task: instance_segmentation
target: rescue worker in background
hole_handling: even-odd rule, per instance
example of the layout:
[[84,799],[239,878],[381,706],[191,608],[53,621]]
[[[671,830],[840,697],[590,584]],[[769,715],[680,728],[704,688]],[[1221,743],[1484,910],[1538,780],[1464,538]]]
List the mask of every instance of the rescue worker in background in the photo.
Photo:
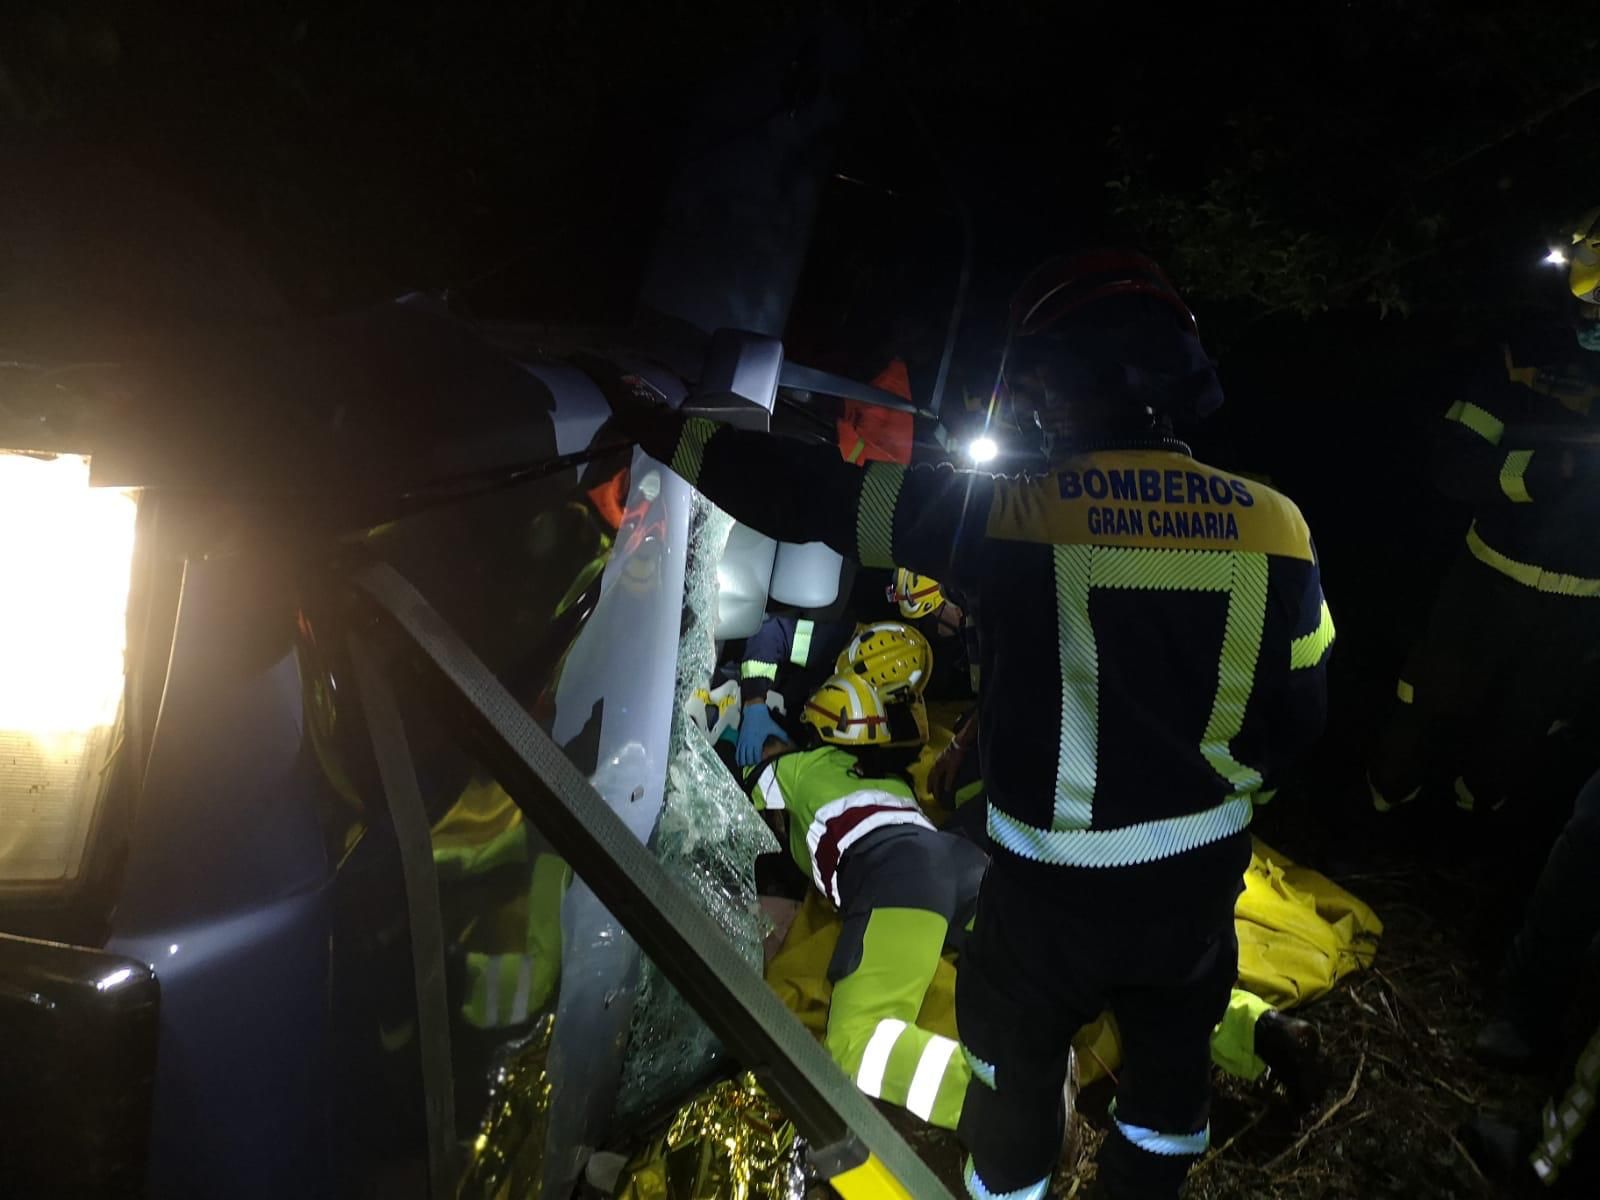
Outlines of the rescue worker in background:
[[1431,616],[1397,686],[1398,703],[1369,774],[1372,803],[1381,813],[1412,800],[1428,785],[1454,777],[1454,799],[1462,809],[1497,808],[1533,774],[1529,768],[1553,722],[1567,715],[1600,648],[1600,413],[1594,409],[1600,386],[1600,241],[1595,210],[1574,235],[1569,283],[1581,311],[1576,340],[1563,331],[1558,345],[1541,347],[1518,340],[1501,346],[1498,361],[1451,401],[1439,431],[1433,471],[1437,487],[1476,510],[1462,551],[1443,584]]
[[[856,625],[843,621],[819,621],[787,615],[768,615],[755,635],[748,639],[740,666],[741,713],[734,760],[743,768],[760,760],[764,744],[771,738],[789,741],[789,736],[772,712],[771,693],[776,693],[783,703],[783,712],[793,715],[857,633]],[[896,604],[901,615],[929,632],[929,636],[952,637],[961,632],[961,610],[946,601],[936,582],[900,569],[888,590],[888,602]],[[951,685],[942,675],[960,666],[955,656],[944,656],[950,663],[934,686],[935,694],[945,696]]]
[[946,595],[937,580],[897,567],[892,582],[886,590],[886,599],[897,607],[901,616],[918,627],[931,643],[940,647],[933,664],[937,677],[930,681],[928,695],[935,700],[962,698],[975,694],[977,689],[967,641],[968,630],[963,609]]
[[[912,414],[850,399],[843,401],[843,411],[836,423],[840,452],[846,461],[860,465],[875,461],[910,464],[914,433],[914,419]],[[908,368],[903,358],[895,355],[871,381],[872,386],[910,403],[912,399]]]
[[[1571,819],[1553,848],[1504,965],[1501,1015],[1479,1032],[1474,1048],[1481,1059],[1515,1071],[1542,1068],[1558,1059],[1569,1010],[1579,993],[1580,976],[1600,927],[1600,889],[1594,885],[1600,869],[1600,773],[1595,774],[1580,793]],[[1551,1187],[1564,1182],[1572,1195],[1593,1196],[1600,1176],[1595,1144],[1594,1107],[1600,1092],[1600,1033],[1591,1011],[1586,1044],[1566,1059],[1557,1090],[1546,1102],[1537,1121],[1519,1122],[1481,1113],[1462,1128],[1462,1140],[1486,1174],[1499,1181],[1534,1180]]]
[[432,830],[433,854],[447,930],[455,938],[448,950],[453,962],[459,958],[465,972],[458,1012],[468,1025],[485,1032],[523,1025],[542,1011],[554,993],[561,969],[561,909],[572,871],[527,824],[513,801],[494,780],[475,776]]
[[[757,634],[748,641],[740,670],[742,707],[734,760],[742,768],[758,762],[767,739],[789,737],[772,713],[767,694],[774,690],[784,697],[785,707],[808,696],[821,677],[820,665],[831,664],[855,630],[851,623],[821,622],[786,616],[768,616]],[[870,462],[910,463],[913,435],[913,415],[847,399],[837,423],[838,447],[843,460],[861,467]],[[907,363],[894,354],[871,381],[873,386],[909,403],[912,399]]]
[[[926,656],[904,642],[853,657],[857,667],[829,678],[806,703],[801,723],[809,732],[810,749],[774,743],[765,762],[745,775],[756,805],[787,820],[789,850],[796,865],[840,912],[843,927],[827,973],[833,987],[824,1042],[832,1057],[865,1094],[903,1107],[934,1125],[954,1129],[965,1098],[969,1069],[953,1040],[917,1027],[916,1019],[946,947],[957,947],[973,912],[987,859],[969,840],[937,831],[918,807],[906,770],[927,738],[926,714],[918,691]],[[892,694],[885,699],[873,678]]]
[[791,740],[770,710],[769,695],[773,693],[783,700],[784,712],[792,717],[821,680],[831,672],[834,662],[856,631],[853,623],[838,621],[816,621],[801,617],[768,614],[755,635],[748,639],[740,666],[741,713],[735,755],[738,766],[747,767],[759,762],[767,739]]
[[1188,308],[1154,262],[1130,252],[1104,249],[1053,261],[1030,276],[1015,304],[1006,382],[1032,406],[1051,453],[1051,473],[1015,479],[944,467],[842,464],[832,446],[812,447],[669,412],[618,392],[619,414],[649,452],[746,524],[783,541],[823,541],[872,568],[897,564],[936,577],[975,605],[980,659],[979,743],[993,855],[958,978],[957,1019],[972,1078],[958,1131],[971,1150],[965,1177],[972,1196],[1044,1197],[1062,1144],[1062,1092],[1073,1034],[1108,1006],[1117,1017],[1126,1050],[1113,1131],[1100,1153],[1096,1187],[1107,1197],[1174,1195],[1209,1139],[1209,1038],[1237,977],[1233,906],[1248,862],[1253,794],[1319,734],[1325,711],[1325,657],[1333,636],[1308,529],[1294,504],[1266,487],[1202,465],[1171,435],[1173,421],[1210,412],[1222,396]]

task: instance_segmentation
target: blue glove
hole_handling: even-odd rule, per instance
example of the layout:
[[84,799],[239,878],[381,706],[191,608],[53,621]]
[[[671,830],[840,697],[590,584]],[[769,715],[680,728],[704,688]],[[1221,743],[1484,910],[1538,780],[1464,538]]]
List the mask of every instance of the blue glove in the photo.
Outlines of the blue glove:
[[764,703],[745,705],[742,711],[736,748],[736,763],[742,767],[754,766],[761,761],[767,740],[773,737],[787,742],[788,736],[772,717]]

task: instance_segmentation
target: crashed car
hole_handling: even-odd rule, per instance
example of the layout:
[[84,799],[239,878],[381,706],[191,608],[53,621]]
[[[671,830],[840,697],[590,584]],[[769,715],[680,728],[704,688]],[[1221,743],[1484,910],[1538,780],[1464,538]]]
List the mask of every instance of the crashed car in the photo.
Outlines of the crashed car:
[[[17,1194],[200,1196],[572,1196],[601,1151],[643,1136],[696,1089],[750,1068],[813,1145],[812,1168],[846,1195],[940,1195],[937,1184],[760,983],[762,929],[752,863],[775,844],[694,719],[723,644],[754,633],[770,602],[821,615],[838,609],[850,580],[838,556],[820,546],[781,545],[741,527],[619,436],[610,414],[619,388],[761,428],[820,394],[907,410],[897,396],[785,361],[783,335],[824,173],[811,149],[838,117],[824,87],[798,102],[786,82],[763,128],[727,110],[735,137],[676,182],[641,301],[657,319],[625,334],[464,319],[444,298],[417,295],[333,320],[189,324],[122,343],[109,363],[82,345],[8,348],[0,374],[0,525],[14,573],[0,634],[0,1150]],[[738,191],[770,224],[709,248],[702,199]],[[749,170],[752,148],[776,148],[764,172]]]

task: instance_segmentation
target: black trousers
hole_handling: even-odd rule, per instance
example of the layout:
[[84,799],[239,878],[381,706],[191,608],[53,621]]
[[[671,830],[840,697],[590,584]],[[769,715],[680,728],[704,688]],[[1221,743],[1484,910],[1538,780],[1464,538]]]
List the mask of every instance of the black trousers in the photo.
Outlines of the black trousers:
[[1384,733],[1370,774],[1373,788],[1388,806],[1404,802],[1423,786],[1457,780],[1456,800],[1463,808],[1491,808],[1519,795],[1554,721],[1569,717],[1594,672],[1600,649],[1600,598],[1564,596],[1538,592],[1491,569],[1464,551],[1447,575],[1424,632],[1409,656],[1401,682],[1400,700]]
[[1528,906],[1521,926],[1507,954],[1502,973],[1502,986],[1507,1014],[1534,1044],[1555,1050],[1577,989],[1581,970],[1600,929],[1600,774],[1596,774],[1580,792],[1571,818],[1553,846]]
[[887,827],[869,834],[845,853],[838,868],[842,929],[827,975],[834,982],[854,971],[861,958],[867,924],[874,909],[889,907],[919,909],[940,914],[949,925],[946,949],[962,950],[966,939],[966,926],[974,915],[978,892],[988,861],[987,855],[966,838],[910,824]]
[[1063,1116],[1061,1098],[1071,1041],[1079,1029],[1109,1007],[1121,1032],[1123,1059],[1115,1111],[1116,1127],[1099,1154],[1099,1170],[1107,1195],[1119,1198],[1175,1198],[1191,1164],[1206,1145],[1210,1096],[1210,1034],[1225,1010],[1237,973],[1237,944],[1232,916],[1238,889],[1210,898],[1182,897],[1158,915],[1137,919],[1098,909],[1059,905],[992,865],[980,891],[976,925],[965,950],[957,981],[957,1021],[964,1051],[973,1063],[973,1076],[958,1131],[971,1153],[972,1195],[1000,1194],[1032,1188],[1051,1174],[1060,1151]]

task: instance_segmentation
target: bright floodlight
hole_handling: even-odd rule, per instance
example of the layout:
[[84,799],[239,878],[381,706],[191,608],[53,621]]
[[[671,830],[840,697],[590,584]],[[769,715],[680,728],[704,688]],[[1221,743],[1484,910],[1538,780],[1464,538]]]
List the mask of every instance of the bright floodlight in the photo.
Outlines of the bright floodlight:
[[1565,265],[1568,260],[1566,253],[1559,248],[1552,248],[1543,261],[1547,265]]
[[0,873],[0,884],[63,882],[76,877],[116,730],[123,689],[126,622],[137,505],[131,492],[89,486],[89,460],[69,454],[51,457],[0,452],[0,550],[4,555],[6,586],[0,590]]
[[986,463],[995,459],[998,453],[998,446],[994,439],[987,436],[980,436],[972,441],[968,447],[968,455],[973,462],[979,464]]

